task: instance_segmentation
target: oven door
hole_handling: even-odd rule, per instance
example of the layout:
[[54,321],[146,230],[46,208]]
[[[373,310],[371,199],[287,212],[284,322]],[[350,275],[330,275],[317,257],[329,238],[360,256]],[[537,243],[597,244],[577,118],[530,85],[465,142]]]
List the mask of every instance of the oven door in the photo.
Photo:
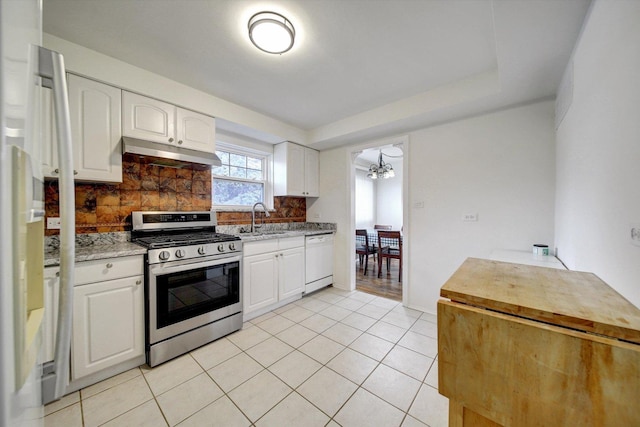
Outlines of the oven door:
[[199,258],[196,262],[192,260],[180,261],[163,264],[156,264],[148,266],[148,311],[149,343],[153,344],[242,311],[241,278],[241,256],[236,254],[225,257]]

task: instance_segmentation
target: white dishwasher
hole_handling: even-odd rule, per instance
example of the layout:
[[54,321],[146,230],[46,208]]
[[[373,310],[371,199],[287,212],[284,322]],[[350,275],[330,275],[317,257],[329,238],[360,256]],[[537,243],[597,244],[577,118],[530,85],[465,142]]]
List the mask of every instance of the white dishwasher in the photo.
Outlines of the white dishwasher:
[[333,247],[334,237],[332,233],[330,234],[312,235],[306,237],[305,245],[306,249],[305,261],[306,267],[306,276],[305,293],[312,292],[333,283]]

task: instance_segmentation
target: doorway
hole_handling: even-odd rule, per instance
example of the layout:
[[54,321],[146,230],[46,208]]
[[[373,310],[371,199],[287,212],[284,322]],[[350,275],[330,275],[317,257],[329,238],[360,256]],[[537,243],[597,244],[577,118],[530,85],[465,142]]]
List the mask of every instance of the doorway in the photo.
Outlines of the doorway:
[[[360,250],[366,245],[365,237],[355,235],[357,230],[367,230],[368,243],[373,252],[365,255],[354,254],[352,266],[354,289],[406,303],[407,285],[408,248],[406,236],[406,210],[405,191],[407,179],[406,137],[385,141],[381,141],[360,147],[351,153],[352,181],[351,191],[352,209],[352,227],[351,234],[354,239],[354,247],[358,246]],[[402,273],[400,273],[400,259],[379,260],[376,226],[385,226],[402,234],[402,240],[398,243],[394,241],[390,243],[393,249],[398,250],[397,244],[402,245]],[[387,178],[383,177],[384,170],[391,172]],[[382,246],[390,244],[383,241]]]

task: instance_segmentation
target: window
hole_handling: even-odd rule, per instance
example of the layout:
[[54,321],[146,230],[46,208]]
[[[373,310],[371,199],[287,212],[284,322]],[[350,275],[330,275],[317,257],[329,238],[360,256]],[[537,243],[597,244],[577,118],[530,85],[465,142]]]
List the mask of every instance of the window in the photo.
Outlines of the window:
[[359,169],[356,169],[355,196],[355,222],[356,228],[373,228],[375,221],[375,202],[376,190],[374,181],[368,178],[367,177],[367,171]]
[[212,195],[213,207],[230,207],[234,208],[251,207],[257,202],[262,202],[271,207],[270,193],[268,175],[268,165],[269,155],[246,151],[239,147],[228,147],[224,146],[215,152],[221,160],[223,165],[212,168]]

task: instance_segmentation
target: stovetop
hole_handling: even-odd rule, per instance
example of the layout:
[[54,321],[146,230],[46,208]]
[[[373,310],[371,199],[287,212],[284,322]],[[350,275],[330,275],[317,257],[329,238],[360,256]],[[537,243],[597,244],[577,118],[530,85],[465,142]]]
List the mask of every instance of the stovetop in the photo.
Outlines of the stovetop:
[[133,237],[132,241],[149,249],[169,248],[174,247],[224,242],[241,240],[237,236],[209,231],[191,232],[187,231],[183,233],[176,234],[172,233],[163,234],[162,231],[156,231],[154,235],[143,236],[139,237]]

